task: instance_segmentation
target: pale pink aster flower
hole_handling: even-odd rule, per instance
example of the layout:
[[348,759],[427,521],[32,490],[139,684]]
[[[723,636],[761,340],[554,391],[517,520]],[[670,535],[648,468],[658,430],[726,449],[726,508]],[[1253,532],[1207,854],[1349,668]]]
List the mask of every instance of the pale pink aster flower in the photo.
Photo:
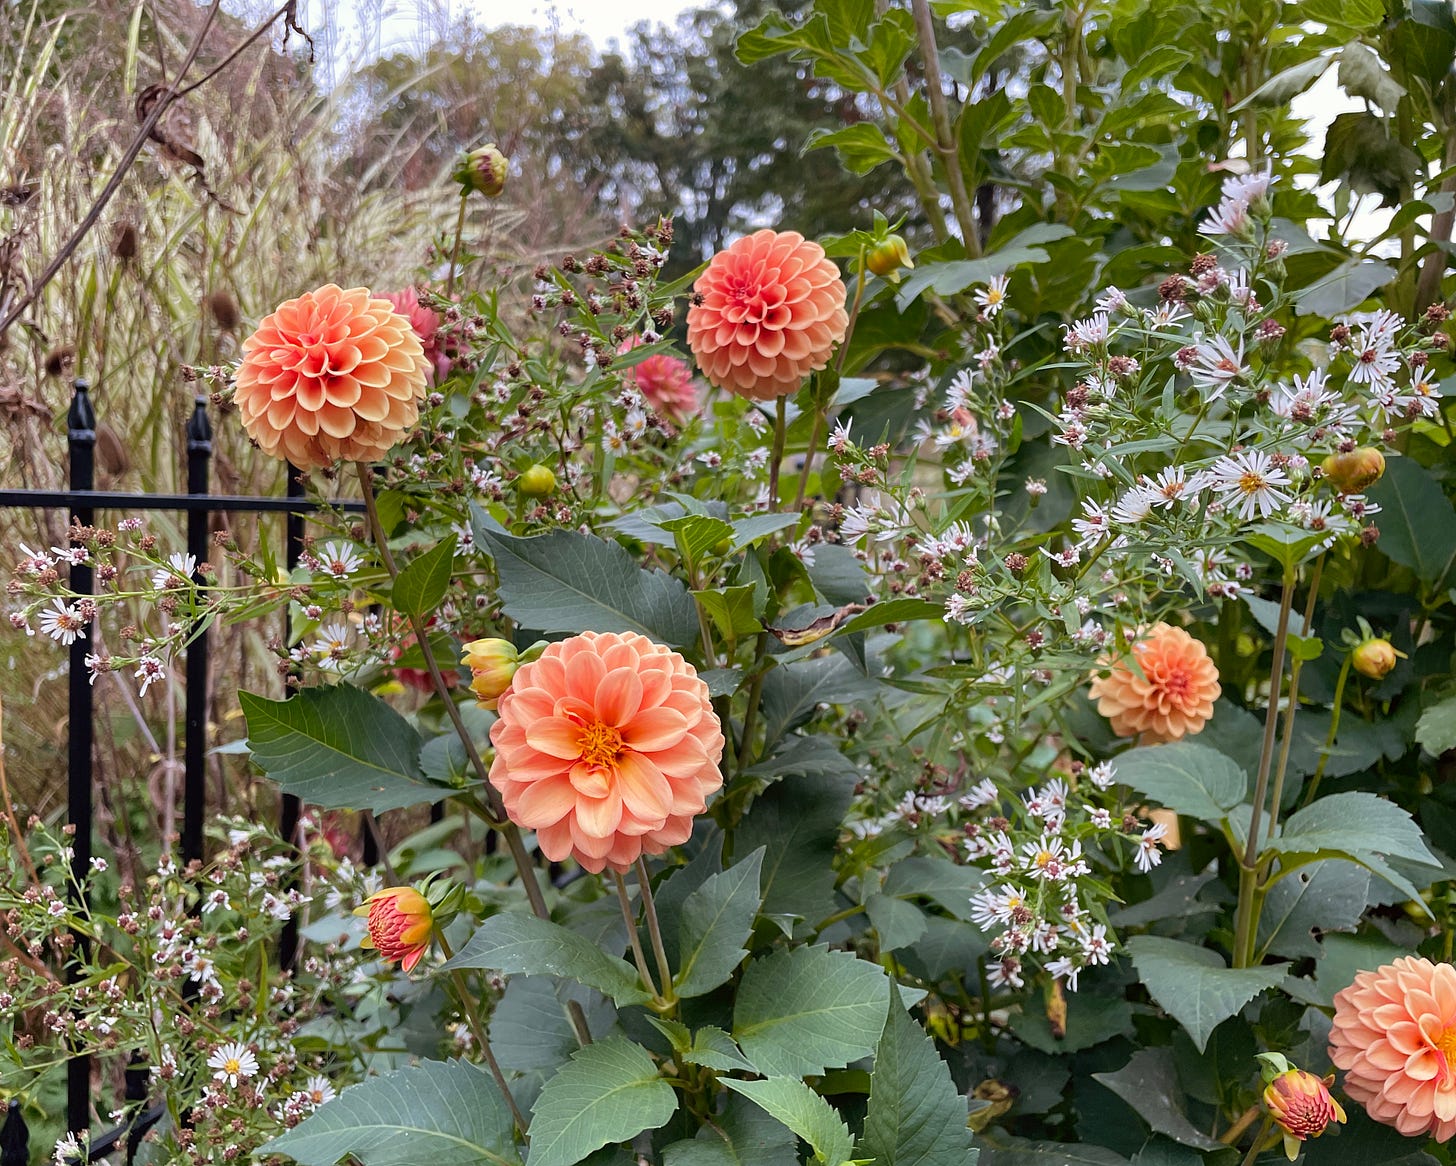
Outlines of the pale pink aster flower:
[[1243,342],[1240,336],[1237,350],[1220,334],[1196,343],[1189,374],[1197,387],[1207,390],[1207,399],[1212,400],[1218,399],[1230,385],[1243,374]]

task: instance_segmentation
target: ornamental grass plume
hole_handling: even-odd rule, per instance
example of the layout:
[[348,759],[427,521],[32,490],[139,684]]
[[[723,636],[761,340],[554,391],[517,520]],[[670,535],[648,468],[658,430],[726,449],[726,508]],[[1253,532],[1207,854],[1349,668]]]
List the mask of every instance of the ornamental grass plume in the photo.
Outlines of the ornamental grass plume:
[[1403,957],[1372,971],[1363,971],[1334,998],[1335,1012],[1330,1039],[1330,1057],[1336,1067],[1345,1071],[1344,1089],[1374,1120],[1392,1126],[1406,1136],[1432,1136],[1442,1143],[1456,1135],[1456,968],[1417,957]]
[[706,378],[715,385],[753,400],[766,401],[794,392],[810,373],[825,367],[834,348],[844,337],[849,322],[845,309],[846,291],[838,270],[820,246],[794,231],[779,233],[766,228],[738,240],[714,256],[694,285],[695,302],[688,312],[688,344]]
[[705,810],[706,798],[723,784],[719,766],[725,741],[706,686],[684,657],[638,633],[585,633],[547,646],[538,659],[520,667],[498,705],[499,718],[489,733],[497,753],[488,775],[514,824],[536,832],[539,849],[553,862],[571,857],[594,874],[607,868],[623,873],[643,854],[658,854],[689,839],[695,815]]
[[245,430],[265,452],[305,470],[325,468],[339,461],[379,461],[416,422],[430,371],[422,343],[407,319],[365,288],[343,289],[331,284],[281,304],[243,343],[244,358],[237,372],[234,396]]
[[399,962],[405,972],[411,972],[429,949],[433,932],[433,912],[427,899],[412,887],[392,887],[375,892],[353,913],[367,917],[367,936],[360,945],[367,949],[377,949],[385,962]]
[[[1221,692],[1217,669],[1203,644],[1184,630],[1159,621],[1132,650],[1133,661],[1121,660],[1111,664],[1108,674],[1093,677],[1089,694],[1118,736],[1141,736],[1145,743],[1169,742],[1200,732],[1213,713],[1214,704]],[[1105,668],[1110,661],[1100,661]]]
[[[685,361],[666,353],[660,353],[641,360],[627,370],[627,374],[652,409],[675,425],[681,425],[698,410],[698,395],[693,383],[691,369]],[[642,343],[640,337],[628,338],[618,349],[619,354],[627,353]]]

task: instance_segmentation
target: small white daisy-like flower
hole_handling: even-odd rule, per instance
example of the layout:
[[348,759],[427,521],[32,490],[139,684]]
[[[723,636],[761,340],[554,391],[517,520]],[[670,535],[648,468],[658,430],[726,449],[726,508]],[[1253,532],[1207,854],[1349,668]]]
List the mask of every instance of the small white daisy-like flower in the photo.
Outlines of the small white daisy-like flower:
[[89,559],[89,553],[85,547],[51,547],[50,549],[58,561],[73,566],[84,565]]
[[1106,926],[1102,924],[1096,924],[1091,927],[1090,933],[1084,936],[1081,941],[1082,950],[1088,964],[1094,964],[1105,965],[1109,963],[1112,946],[1106,935]]
[[85,622],[75,605],[68,605],[58,598],[53,598],[53,608],[43,609],[40,614],[40,632],[65,645],[69,646],[77,640],[85,638]]
[[1224,197],[1206,216],[1199,226],[1200,233],[1207,235],[1243,235],[1249,230],[1249,204],[1247,199]]
[[1113,785],[1116,779],[1116,771],[1110,762],[1104,761],[1088,770],[1088,778],[1098,790],[1105,791]]
[[141,681],[140,692],[144,696],[152,684],[165,678],[166,674],[163,663],[158,657],[151,655],[145,655],[138,660],[138,666],[134,673],[134,678]]
[[159,591],[188,586],[192,581],[192,577],[197,568],[197,560],[195,556],[174,552],[168,557],[168,565],[154,571],[152,577],[152,586]]
[[972,810],[992,805],[999,801],[999,792],[994,782],[989,778],[985,778],[974,786],[958,799],[961,806],[968,810]]
[[314,1107],[318,1107],[334,1099],[337,1095],[335,1090],[327,1078],[321,1075],[315,1075],[310,1077],[306,1083],[303,1091]]
[[1162,858],[1159,841],[1167,834],[1167,826],[1162,823],[1155,823],[1147,828],[1138,841],[1135,856],[1135,864],[1138,870],[1145,873],[1149,872],[1153,867],[1161,864]]
[[204,899],[202,907],[203,914],[208,914],[218,910],[227,910],[231,908],[230,898],[227,892],[220,887],[211,891]]
[[55,564],[51,557],[47,554],[33,550],[23,543],[19,543],[19,547],[23,556],[17,565],[17,571],[22,574],[37,575],[53,568]]
[[1006,294],[1009,278],[1004,273],[993,278],[986,288],[973,292],[973,298],[987,318],[994,318],[1004,306],[1007,298]]
[[310,648],[310,652],[318,661],[320,667],[330,670],[337,670],[348,652],[349,629],[343,624],[333,623],[319,629],[319,637]]
[[330,541],[317,554],[322,572],[335,579],[346,580],[363,565],[363,560],[351,546]]
[[1078,987],[1078,979],[1081,969],[1070,957],[1063,956],[1050,961],[1046,965],[1046,971],[1055,978],[1065,980],[1069,990],[1075,992]]
[[828,439],[827,446],[833,453],[842,453],[851,443],[850,431],[852,427],[852,418],[848,421],[836,424]]
[[235,1089],[240,1081],[253,1077],[258,1071],[259,1066],[255,1056],[243,1043],[231,1042],[221,1046],[212,1053],[207,1060],[206,1066],[215,1070],[213,1079]]
[[1289,485],[1289,477],[1283,469],[1275,466],[1270,455],[1263,450],[1243,450],[1236,454],[1223,456],[1209,469],[1207,480],[1211,486],[1228,500],[1236,501],[1240,517],[1246,521],[1252,519],[1256,512],[1262,520],[1290,502],[1290,496],[1278,487]]
[[1194,352],[1188,372],[1195,385],[1206,390],[1206,400],[1217,400],[1230,385],[1243,374],[1243,340],[1239,338],[1237,349],[1223,336],[1216,335],[1209,339],[1200,340],[1194,347]]

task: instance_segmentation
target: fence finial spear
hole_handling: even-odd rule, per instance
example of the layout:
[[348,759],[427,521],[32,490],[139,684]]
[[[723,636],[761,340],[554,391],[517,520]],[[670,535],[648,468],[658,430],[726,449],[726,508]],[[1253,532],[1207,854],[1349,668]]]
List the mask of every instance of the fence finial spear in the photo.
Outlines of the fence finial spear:
[[188,421],[186,428],[187,447],[189,451],[210,451],[213,437],[213,430],[206,409],[208,398],[200,395],[194,398],[194,409]]
[[89,395],[90,383],[82,377],[73,381],[73,396],[68,413],[68,437],[70,441],[94,441],[97,422],[95,413]]

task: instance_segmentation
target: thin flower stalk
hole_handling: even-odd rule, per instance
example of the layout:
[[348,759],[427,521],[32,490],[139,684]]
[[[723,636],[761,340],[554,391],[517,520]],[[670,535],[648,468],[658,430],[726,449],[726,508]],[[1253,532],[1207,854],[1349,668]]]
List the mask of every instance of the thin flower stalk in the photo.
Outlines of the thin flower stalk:
[[[1267,831],[1267,838],[1272,841],[1276,829],[1282,801],[1282,795],[1292,743],[1294,722],[1298,704],[1299,683],[1304,657],[1300,654],[1291,662],[1288,703],[1286,710],[1279,755],[1275,771]],[[1308,638],[1312,629],[1315,606],[1317,602],[1325,554],[1320,554],[1311,572],[1309,588],[1300,634],[1304,638]]]
[[650,878],[644,861],[639,858],[635,864],[649,936],[663,985],[664,998],[670,1005],[676,998],[673,988],[671,968],[666,954],[650,883]]
[[635,964],[643,985],[656,1000],[662,999],[653,980],[640,942],[635,911],[633,910],[624,878],[619,872],[612,872],[618,900],[627,929]]

